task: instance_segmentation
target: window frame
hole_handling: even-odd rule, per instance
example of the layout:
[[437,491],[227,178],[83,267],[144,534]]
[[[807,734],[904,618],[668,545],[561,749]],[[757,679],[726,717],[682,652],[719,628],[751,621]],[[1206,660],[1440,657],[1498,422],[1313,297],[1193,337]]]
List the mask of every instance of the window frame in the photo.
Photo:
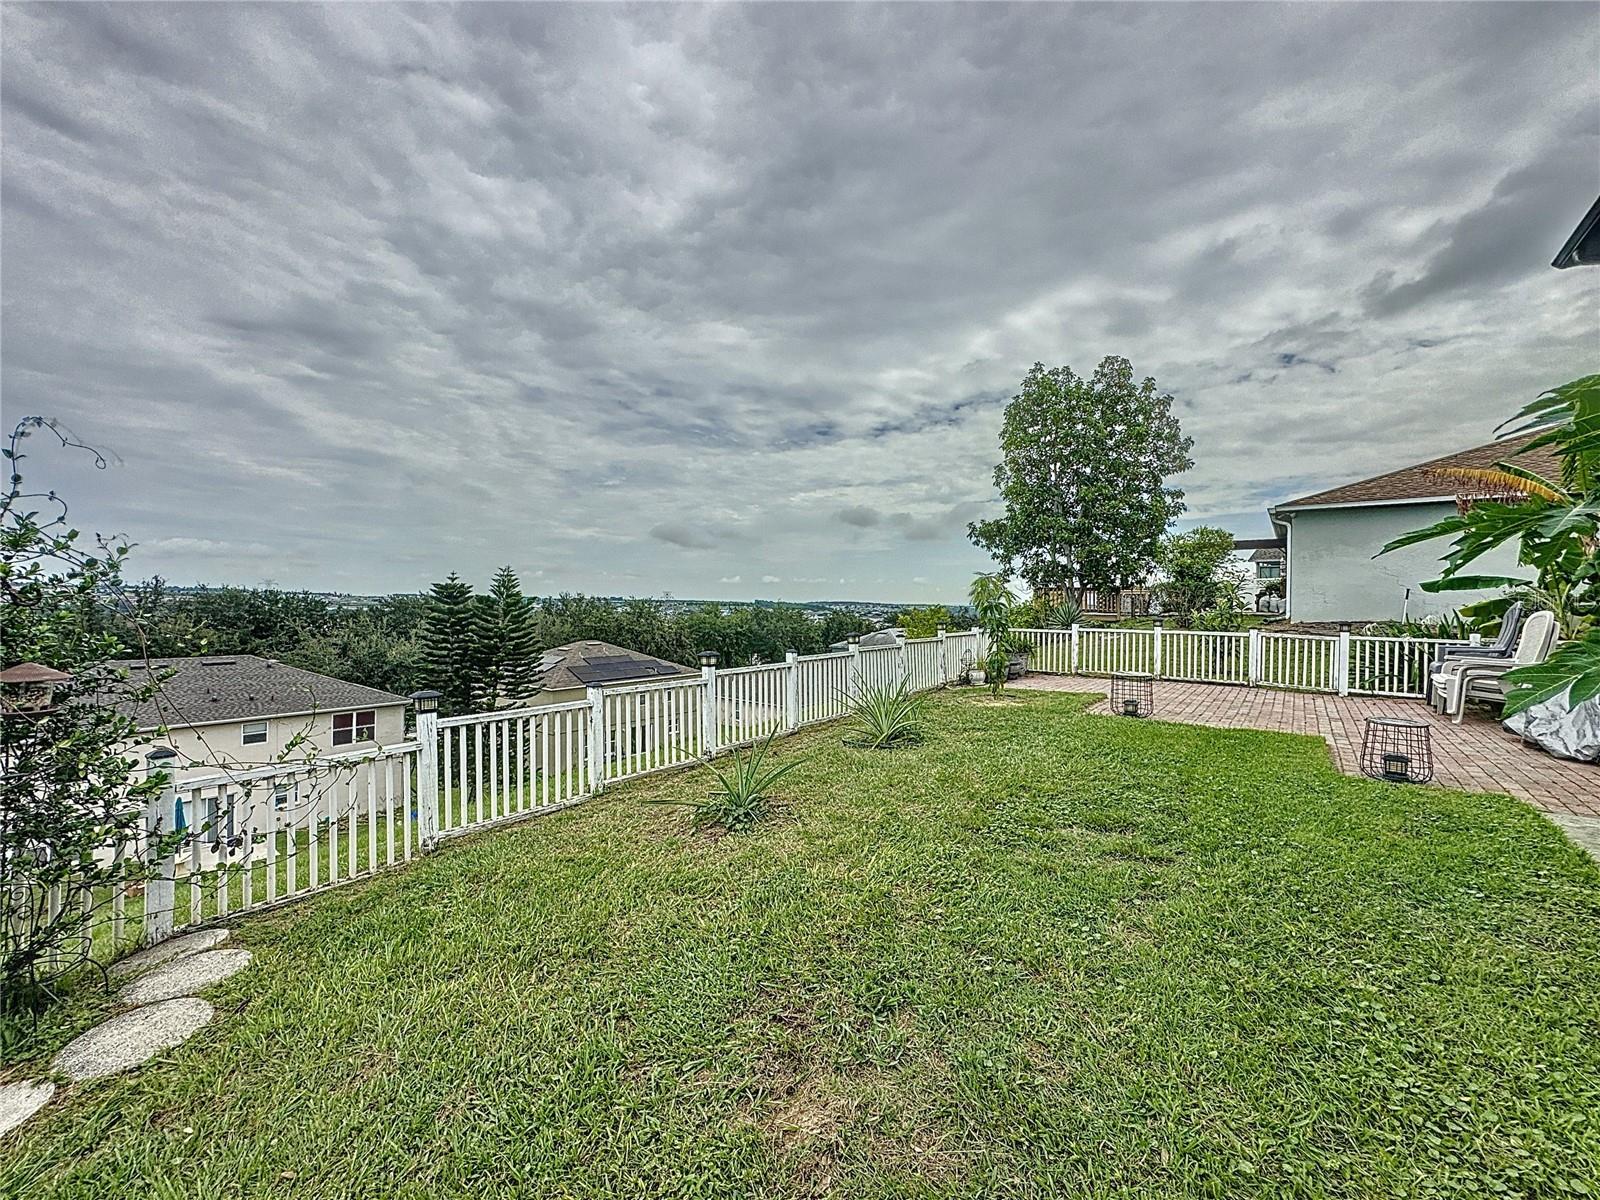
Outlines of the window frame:
[[334,746],[352,745],[364,742],[376,742],[376,708],[335,713],[332,718],[332,742]]
[[[270,740],[270,723],[267,719],[241,721],[241,746],[264,745]],[[252,737],[251,733],[254,728],[259,728],[260,737]]]

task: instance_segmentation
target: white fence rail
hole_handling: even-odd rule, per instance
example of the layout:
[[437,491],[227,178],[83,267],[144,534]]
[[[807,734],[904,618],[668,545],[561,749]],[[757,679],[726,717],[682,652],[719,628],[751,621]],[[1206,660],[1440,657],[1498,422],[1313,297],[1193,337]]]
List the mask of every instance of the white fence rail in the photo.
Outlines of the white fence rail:
[[1422,698],[1426,693],[1430,666],[1445,639],[1376,636],[1343,632],[1325,635],[1270,632],[1258,629],[1242,632],[1168,630],[1159,625],[1145,630],[1079,626],[1069,629],[1023,629],[1016,632],[1033,646],[1029,668],[1045,673],[1100,675],[1132,673],[1186,681],[1234,684],[1330,693]]
[[[146,808],[147,838],[105,852],[144,857],[153,835],[184,831],[180,844],[142,886],[120,887],[110,897],[84,897],[98,916],[89,937],[113,953],[137,940],[149,945],[190,928],[316,894],[404,863],[446,838],[551,810],[591,796],[609,783],[693,764],[733,748],[847,714],[858,688],[904,683],[912,691],[932,690],[956,679],[979,648],[979,636],[971,632],[803,657],[792,654],[779,663],[719,670],[709,665],[697,676],[620,687],[590,688],[586,700],[444,718],[419,710],[415,740],[367,751],[216,774],[171,786]],[[66,902],[41,895],[40,910]]]

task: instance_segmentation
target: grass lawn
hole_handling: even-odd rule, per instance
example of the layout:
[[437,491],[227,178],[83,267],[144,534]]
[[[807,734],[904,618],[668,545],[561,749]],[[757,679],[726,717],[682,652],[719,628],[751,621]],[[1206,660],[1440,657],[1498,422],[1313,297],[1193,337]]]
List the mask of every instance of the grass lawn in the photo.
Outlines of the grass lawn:
[[[1089,696],[1038,693],[997,705],[968,691],[934,699],[925,746],[883,753],[845,748],[838,724],[782,744],[808,761],[780,787],[789,805],[777,822],[747,837],[690,836],[685,813],[643,802],[703,790],[701,770],[632,782],[574,810],[452,844],[414,866],[237,924],[257,963],[213,992],[220,1017],[206,1033],[137,1074],[83,1087],[0,1145],[0,1195],[81,1196],[1169,1196],[1580,1195],[1600,1181],[1600,871],[1535,812],[1506,798],[1384,785],[1337,775],[1320,740],[1084,715]],[[87,1023],[102,1001],[82,989],[32,1039],[36,1059]]]

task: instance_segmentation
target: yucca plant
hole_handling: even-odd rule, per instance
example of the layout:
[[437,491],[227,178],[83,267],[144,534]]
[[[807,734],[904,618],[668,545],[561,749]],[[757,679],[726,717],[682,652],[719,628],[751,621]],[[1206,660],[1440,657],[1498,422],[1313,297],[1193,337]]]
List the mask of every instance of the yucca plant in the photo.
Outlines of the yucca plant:
[[734,751],[724,765],[714,760],[708,764],[718,784],[703,799],[687,800],[664,799],[652,802],[690,808],[692,828],[697,832],[710,826],[719,826],[731,833],[746,832],[767,819],[771,812],[771,791],[780,780],[804,762],[799,757],[780,763],[769,761],[768,755],[777,731],[775,730],[745,753]]
[[1082,606],[1077,598],[1069,593],[1062,599],[1047,606],[1043,615],[1044,627],[1052,629],[1068,629],[1082,619]]
[[923,736],[924,698],[908,691],[907,682],[895,684],[864,685],[859,683],[851,704],[855,733],[849,740],[852,745],[874,749],[884,749],[921,742]]

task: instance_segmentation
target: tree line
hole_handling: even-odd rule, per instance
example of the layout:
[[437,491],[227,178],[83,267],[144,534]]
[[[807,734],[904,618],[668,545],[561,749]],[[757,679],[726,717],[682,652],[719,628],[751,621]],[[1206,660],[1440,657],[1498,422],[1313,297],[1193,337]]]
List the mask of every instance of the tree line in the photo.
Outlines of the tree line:
[[818,620],[796,605],[778,604],[724,608],[714,602],[687,606],[646,597],[620,601],[578,594],[538,597],[526,596],[513,569],[501,567],[481,593],[454,573],[421,594],[390,595],[365,606],[343,605],[313,594],[269,588],[221,587],[176,591],[159,578],[127,587],[113,629],[127,656],[171,657],[204,654],[254,654],[403,695],[426,686],[440,690],[445,712],[473,711],[525,697],[536,688],[539,662],[545,650],[577,640],[600,640],[690,666],[702,650],[714,650],[725,665],[779,661],[789,649],[812,655],[873,625],[850,612],[833,611]]

